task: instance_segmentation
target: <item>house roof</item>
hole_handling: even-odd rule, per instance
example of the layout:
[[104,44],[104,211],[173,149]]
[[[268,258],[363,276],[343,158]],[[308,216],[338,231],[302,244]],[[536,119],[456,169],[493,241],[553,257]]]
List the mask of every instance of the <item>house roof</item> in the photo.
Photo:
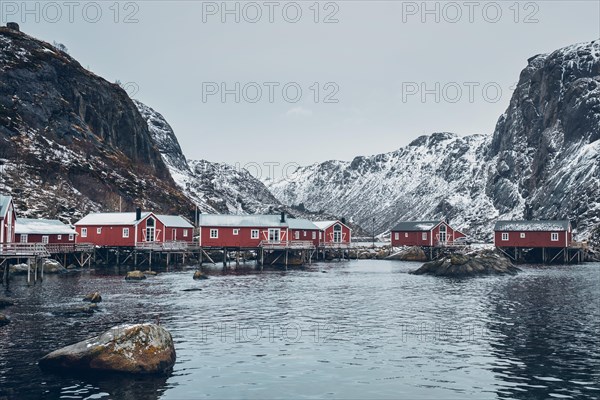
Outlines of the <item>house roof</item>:
[[[74,225],[90,225],[94,226],[107,225],[135,225],[140,221],[136,221],[136,212],[126,212],[124,213],[93,213],[89,214],[76,223]],[[152,213],[150,212],[143,212],[141,215],[141,220],[143,220]]]
[[347,225],[338,220],[333,220],[329,221],[317,221],[313,223],[321,230],[324,230],[328,228],[337,223],[338,223],[345,226],[349,229],[350,229]]
[[193,228],[192,224],[184,218],[180,216],[168,215],[155,215],[166,227],[185,228]]
[[495,231],[568,231],[570,227],[570,221],[566,220],[558,220],[554,221],[546,220],[540,220],[538,221],[497,221],[494,228]]
[[8,208],[12,200],[11,196],[0,195],[0,218],[4,218],[7,213]]
[[229,227],[287,227],[289,219],[286,218],[286,223],[280,223],[280,215],[228,215],[206,214],[201,214],[199,217],[199,226]]
[[436,221],[419,221],[401,222],[396,225],[391,231],[431,231],[435,227],[443,221],[438,220]]
[[307,230],[319,230],[320,228],[314,223],[313,222],[306,219],[288,218],[287,221],[288,225],[290,229]]
[[17,218],[15,228],[15,234],[41,234],[45,235],[50,234],[76,234],[75,230],[71,227],[58,220],[40,219],[33,219]]

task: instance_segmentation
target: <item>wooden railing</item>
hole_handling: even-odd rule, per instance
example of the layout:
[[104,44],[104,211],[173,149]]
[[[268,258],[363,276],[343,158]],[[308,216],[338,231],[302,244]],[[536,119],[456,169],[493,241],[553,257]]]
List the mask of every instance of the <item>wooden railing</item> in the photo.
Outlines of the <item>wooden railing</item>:
[[351,247],[351,243],[332,242],[329,242],[325,243],[321,243],[318,247],[329,249],[346,249]]
[[45,245],[40,243],[0,243],[0,257],[16,257],[20,256],[27,257],[35,256],[40,257],[49,257],[50,255]]
[[307,241],[296,240],[292,241],[260,241],[259,247],[266,249],[314,249],[315,247],[312,241]]
[[159,251],[184,251],[188,249],[190,243],[183,241],[169,241],[165,242],[140,242],[135,245],[136,249],[144,250]]
[[77,243],[59,244],[55,243],[53,244],[47,244],[46,247],[50,254],[65,254],[83,252],[88,252],[88,253],[93,251],[95,246],[90,243]]

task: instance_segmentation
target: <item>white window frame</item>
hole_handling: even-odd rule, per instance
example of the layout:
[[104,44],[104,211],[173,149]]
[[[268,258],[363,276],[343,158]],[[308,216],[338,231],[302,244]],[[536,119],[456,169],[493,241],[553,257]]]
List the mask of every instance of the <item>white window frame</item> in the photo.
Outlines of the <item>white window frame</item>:
[[43,235],[42,238],[42,244],[48,244],[49,242],[49,236],[47,235]]
[[122,237],[125,238],[129,238],[130,232],[129,233],[129,228],[123,228],[122,233]]
[[188,237],[188,229],[184,229],[183,231],[183,235],[184,237]]
[[57,240],[62,240],[62,235],[58,234],[60,235],[57,235]]
[[235,236],[239,235],[239,230],[240,229],[236,228],[234,229],[233,230],[233,235]]
[[526,237],[526,236],[525,232],[521,232],[520,234],[520,238],[523,239],[527,238]]
[[307,236],[307,232],[305,231],[303,231],[303,236],[306,237]]
[[100,235],[102,234],[102,229],[103,228],[99,227],[96,229],[97,234]]
[[28,235],[26,234],[21,234],[20,239],[20,243],[28,243]]
[[316,233],[314,230],[312,233],[312,239],[315,240],[316,240]]
[[73,241],[74,239],[74,234],[69,234],[69,241]]
[[394,234],[395,236],[395,240],[399,240],[400,235],[399,232],[395,232]]
[[323,236],[323,232],[321,231],[319,231],[319,240],[322,240]]
[[422,240],[428,240],[428,233],[426,232],[422,232]]
[[81,234],[82,238],[87,238],[87,228],[82,228],[81,230]]
[[217,229],[210,229],[210,238],[212,239],[216,239],[218,238],[218,234],[219,230]]
[[259,239],[259,231],[258,229],[255,229],[251,230],[251,239]]
[[300,233],[299,231],[295,231],[294,234],[294,238],[295,240],[299,240],[300,238]]
[[559,233],[557,232],[552,232],[551,235],[551,241],[555,242],[558,241],[559,241]]
[[406,238],[410,237],[409,236],[408,232],[405,232],[404,237]]
[[509,241],[509,233],[507,232],[502,232],[501,236],[501,240],[504,241]]

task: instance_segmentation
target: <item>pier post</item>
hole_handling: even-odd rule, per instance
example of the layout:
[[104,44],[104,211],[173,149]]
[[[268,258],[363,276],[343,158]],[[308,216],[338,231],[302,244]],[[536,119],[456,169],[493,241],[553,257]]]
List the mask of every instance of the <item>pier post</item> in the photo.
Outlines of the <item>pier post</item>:
[[27,258],[27,265],[28,269],[27,276],[27,280],[28,284],[31,283],[31,259],[29,258]]

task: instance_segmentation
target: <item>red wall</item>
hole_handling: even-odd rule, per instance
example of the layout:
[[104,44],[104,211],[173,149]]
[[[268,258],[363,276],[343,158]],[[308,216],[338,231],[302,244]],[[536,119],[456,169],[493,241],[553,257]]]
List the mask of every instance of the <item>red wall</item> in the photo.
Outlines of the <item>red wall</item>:
[[[27,243],[42,243],[42,237],[47,235],[49,240],[48,243],[51,244],[71,244],[76,242],[75,235],[73,235],[73,239],[69,241],[69,234],[61,234],[61,240],[58,239],[59,234],[40,235],[42,234],[28,234]],[[21,242],[21,234],[16,234],[16,242]]]
[[[443,224],[439,224],[430,231],[411,231],[407,232],[403,231],[391,231],[392,247],[411,246],[420,246],[424,247],[437,246],[439,243],[440,228]],[[447,224],[443,223],[446,227],[447,237],[446,242],[451,243],[458,238],[466,236],[459,231],[456,230]],[[427,233],[427,238],[425,239],[421,238],[423,233]],[[396,234],[398,234],[398,239],[396,239]]]
[[[502,241],[502,231],[495,231],[495,247],[512,247],[539,248],[543,247],[550,248],[559,248],[568,247],[572,241],[572,232],[561,231],[558,232],[558,241],[552,241],[551,236],[552,232],[505,232],[509,234],[509,241]],[[520,237],[521,233],[525,233],[525,238]],[[567,244],[565,244],[565,238],[567,238]]]
[[[319,230],[304,230],[290,229],[290,240],[295,241],[295,240],[302,241],[310,241],[314,244],[312,245],[318,246],[320,242],[319,239]],[[298,232],[299,235],[297,240],[295,234],[297,232]],[[314,239],[313,238],[313,233],[315,234]]]
[[[204,247],[232,247],[257,248],[261,241],[268,240],[268,232],[269,228],[259,227],[245,227],[241,228],[227,227],[218,227],[202,226],[200,236],[200,245]],[[281,227],[280,240],[284,241],[288,240],[286,227]],[[210,239],[210,229],[218,229],[218,238]],[[259,229],[259,235],[258,239],[251,239],[251,231],[255,229]],[[234,236],[233,232],[234,229],[239,229],[239,234]]]
[[[77,243],[90,243],[99,246],[130,247],[135,246],[136,235],[135,234],[137,229],[137,243],[145,243],[145,232],[147,220],[152,216],[154,218],[156,231],[155,236],[155,242],[165,242],[165,229],[164,224],[151,214],[149,215],[136,226],[132,225],[100,226],[102,225],[79,225],[75,227],[78,234],[77,239]],[[129,238],[123,238],[123,228],[129,228]],[[82,228],[88,228],[87,237],[83,237],[82,232]],[[97,228],[102,228],[101,233],[97,234]],[[167,241],[171,240],[167,237]]]
[[[325,229],[323,233],[323,239],[320,241],[325,244],[333,244],[333,236],[334,228],[337,223]],[[351,229],[346,226],[340,222],[342,229],[342,241],[339,243],[347,244],[351,242]]]
[[[173,241],[193,243],[193,228],[183,228],[165,227],[166,231],[166,241]],[[183,236],[185,231],[187,231],[187,236]],[[174,235],[174,231],[176,231]]]

